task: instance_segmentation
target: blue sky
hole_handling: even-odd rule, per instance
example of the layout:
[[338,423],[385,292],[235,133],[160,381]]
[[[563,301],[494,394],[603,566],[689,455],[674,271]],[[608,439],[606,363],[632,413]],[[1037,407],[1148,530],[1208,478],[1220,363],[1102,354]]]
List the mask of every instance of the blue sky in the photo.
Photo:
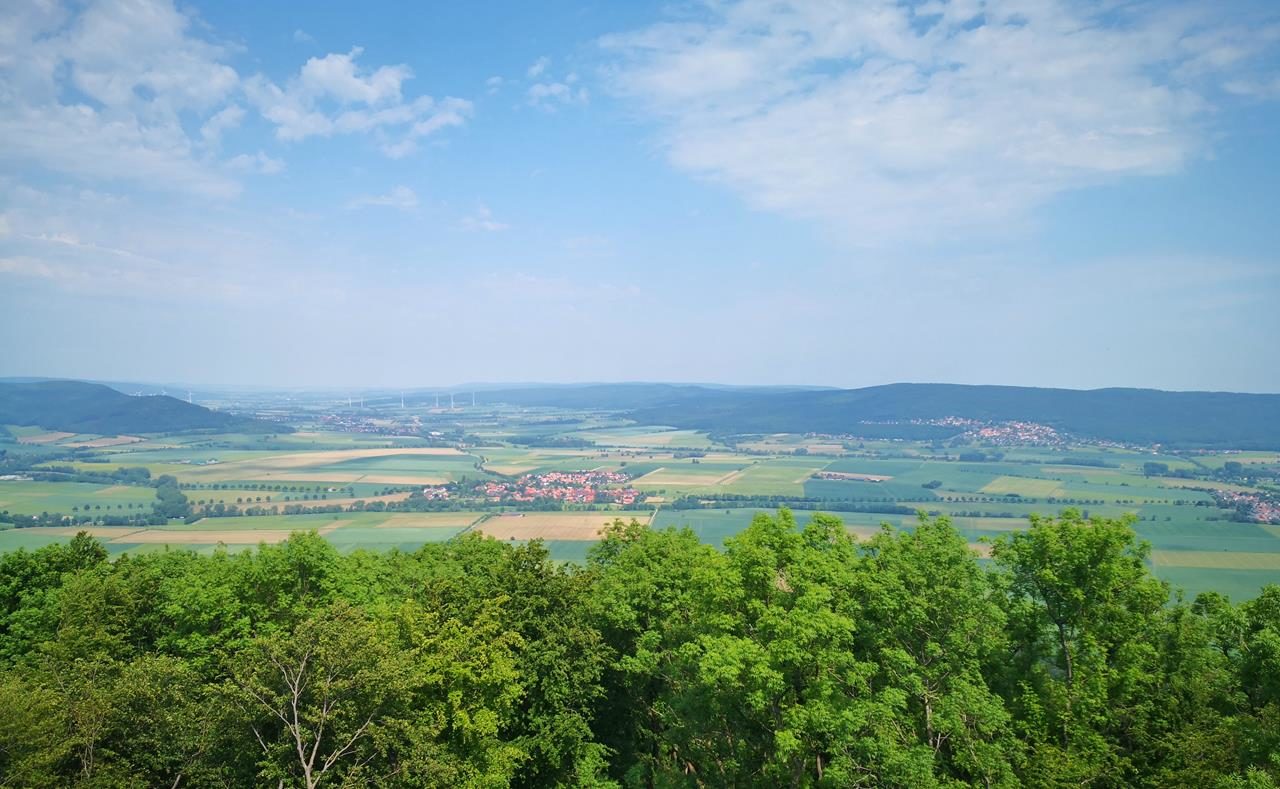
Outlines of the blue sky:
[[1280,11],[1273,3],[1069,2],[1054,0],[678,3],[277,4],[22,0],[0,8],[0,373],[214,384],[410,386],[472,381],[660,380],[861,385],[906,381],[1280,391],[1280,229]]

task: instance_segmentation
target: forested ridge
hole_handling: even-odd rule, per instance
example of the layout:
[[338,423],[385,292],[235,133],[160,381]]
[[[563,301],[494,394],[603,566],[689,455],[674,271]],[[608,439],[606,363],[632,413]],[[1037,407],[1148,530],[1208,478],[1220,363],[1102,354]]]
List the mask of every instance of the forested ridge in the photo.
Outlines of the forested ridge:
[[760,393],[707,393],[635,409],[630,416],[639,422],[705,430],[720,434],[812,432],[926,440],[943,438],[958,431],[940,426],[912,423],[954,416],[987,421],[1028,421],[1042,423],[1081,437],[1174,448],[1206,448],[1259,449],[1280,447],[1280,395],[1219,392],[1184,392],[1123,388],[1084,390],[1010,386],[900,383],[856,389]]
[[0,382],[0,424],[42,427],[49,430],[108,435],[212,430],[249,433],[292,433],[294,428],[282,424],[215,411],[165,395],[131,396],[104,385],[68,380],[48,380],[31,382]]
[[833,516],[817,515],[802,530],[787,510],[759,516],[721,551],[700,543],[693,533],[615,522],[584,566],[556,564],[539,542],[516,546],[472,535],[406,552],[340,554],[313,532],[242,553],[170,551],[111,559],[91,537],[0,557],[0,783],[7,786],[948,786],[1144,786],[1273,787],[1280,772],[1280,585],[1239,606],[1214,593],[1184,601],[1151,575],[1129,523],[1064,513],[997,542],[984,565],[944,517],[859,542]]

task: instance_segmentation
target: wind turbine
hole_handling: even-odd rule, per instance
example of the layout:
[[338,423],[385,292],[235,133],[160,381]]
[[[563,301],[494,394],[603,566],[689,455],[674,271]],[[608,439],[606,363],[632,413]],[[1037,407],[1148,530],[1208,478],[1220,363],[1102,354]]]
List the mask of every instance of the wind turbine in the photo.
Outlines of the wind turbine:
[[405,409],[404,393],[405,392],[401,391],[400,396],[400,406],[402,410]]
[[474,390],[471,394],[471,407],[475,407],[476,404],[475,393]]
[[191,404],[193,403],[193,398],[192,391],[188,389],[188,403]]
[[436,392],[435,397],[435,408],[438,409],[440,408],[440,394]]
[[450,396],[450,409],[453,410],[456,408],[454,400],[454,395],[451,391]]

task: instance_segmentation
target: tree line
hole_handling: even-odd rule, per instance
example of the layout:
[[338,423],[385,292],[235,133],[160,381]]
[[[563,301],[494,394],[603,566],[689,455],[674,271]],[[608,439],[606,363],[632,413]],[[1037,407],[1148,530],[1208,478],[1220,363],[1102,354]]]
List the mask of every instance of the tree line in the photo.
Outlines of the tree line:
[[103,546],[83,533],[67,544],[0,556],[0,784],[18,786],[769,786],[1128,786],[1273,787],[1280,772],[1280,586],[1240,606],[1213,592],[1185,601],[1147,571],[1147,552],[1126,520],[1087,519],[1070,510],[996,542],[985,565],[946,518],[922,517],[919,526],[858,542],[833,516],[818,514],[801,529],[788,510],[758,516],[720,551],[701,543],[692,532],[614,522],[583,565],[555,563],[540,542],[516,545],[472,535],[406,552],[340,554],[313,532],[240,553],[171,551],[108,559]]

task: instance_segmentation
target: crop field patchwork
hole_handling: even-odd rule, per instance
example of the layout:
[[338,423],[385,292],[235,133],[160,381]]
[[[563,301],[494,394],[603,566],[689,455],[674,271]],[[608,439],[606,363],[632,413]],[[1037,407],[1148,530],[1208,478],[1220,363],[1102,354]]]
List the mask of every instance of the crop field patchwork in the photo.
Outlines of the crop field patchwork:
[[[514,543],[542,538],[555,558],[582,560],[607,522],[653,517],[652,527],[686,526],[714,546],[743,530],[769,497],[817,499],[797,506],[828,506],[860,540],[875,535],[884,522],[896,529],[913,529],[916,509],[947,514],[974,550],[985,558],[991,549],[985,543],[1026,527],[1029,513],[1051,515],[1068,505],[1105,518],[1133,513],[1138,537],[1152,545],[1151,567],[1159,576],[1192,592],[1215,588],[1248,598],[1265,582],[1280,581],[1280,526],[1237,522],[1200,487],[1242,493],[1257,489],[1206,471],[1232,461],[1259,467],[1280,460],[1275,453],[1227,453],[1181,456],[1099,447],[1002,447],[985,449],[987,460],[957,461],[959,451],[918,442],[860,441],[857,452],[832,458],[814,450],[845,451],[840,442],[800,435],[765,436],[751,445],[776,454],[744,453],[711,443],[704,433],[650,426],[622,426],[591,417],[568,429],[557,423],[510,431],[512,439],[531,435],[588,438],[602,444],[591,447],[478,446],[464,451],[424,446],[421,438],[311,431],[279,436],[226,434],[161,437],[103,437],[14,427],[14,438],[47,443],[6,443],[10,454],[40,456],[55,446],[81,445],[76,456],[57,462],[97,476],[136,466],[177,477],[191,505],[347,507],[357,501],[397,506],[418,486],[554,471],[606,470],[627,472],[657,512],[598,511],[499,513],[491,502],[463,497],[464,512],[371,511],[211,518],[187,525],[177,519],[162,527],[90,527],[112,554],[186,547],[208,553],[223,544],[238,549],[284,540],[290,532],[316,530],[341,550],[410,550],[469,531]],[[0,480],[0,511],[33,516],[50,513],[122,516],[149,512],[156,499],[154,487]],[[0,530],[0,551],[67,541],[76,530],[49,527]],[[728,509],[668,510],[680,497],[708,498],[726,495]],[[1197,479],[1144,476],[1143,464],[1154,461],[1195,474]],[[850,508],[903,509],[903,513],[838,512]],[[806,523],[813,513],[799,508],[796,519]]]

